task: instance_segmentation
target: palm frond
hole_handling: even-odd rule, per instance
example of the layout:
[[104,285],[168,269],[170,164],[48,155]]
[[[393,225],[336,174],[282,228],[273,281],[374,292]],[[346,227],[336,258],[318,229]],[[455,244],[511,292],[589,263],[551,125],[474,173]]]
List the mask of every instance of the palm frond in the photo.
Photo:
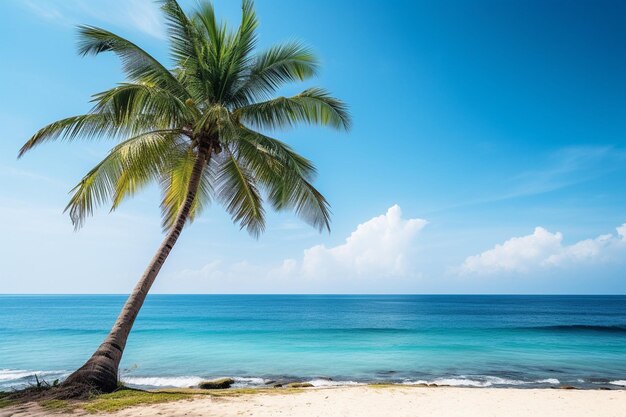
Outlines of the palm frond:
[[238,153],[247,160],[254,158],[254,154],[258,153],[269,158],[274,161],[278,161],[280,165],[286,165],[289,169],[294,171],[299,175],[309,181],[313,181],[317,173],[316,169],[311,161],[295,152],[289,145],[279,140],[244,127],[240,127],[238,131],[236,145]]
[[330,208],[326,199],[313,186],[311,182],[316,172],[314,167],[310,161],[294,152],[285,144],[280,141],[256,132],[246,129],[240,136],[237,146],[238,154],[243,163],[266,190],[268,194],[268,200],[276,210],[294,210],[299,217],[319,230],[325,229],[330,230]]
[[256,180],[252,174],[248,169],[240,164],[234,155],[230,154],[226,156],[218,169],[216,180],[216,197],[224,204],[225,208],[232,217],[235,223],[239,223],[241,228],[245,228],[252,236],[257,237],[265,230],[265,212],[262,205],[262,199],[256,184]]
[[221,88],[217,96],[218,101],[228,102],[232,99],[233,86],[239,83],[247,74],[247,70],[251,61],[251,54],[256,44],[256,30],[258,26],[258,22],[254,10],[252,0],[243,0],[242,9],[241,23],[237,31],[234,35],[228,36],[221,59],[220,66],[221,70],[220,77]]
[[152,83],[170,91],[171,93],[184,100],[188,98],[189,94],[172,73],[168,70],[157,60],[148,53],[133,43],[104,29],[91,26],[79,26],[79,54],[84,55],[96,55],[104,52],[111,51],[118,55],[122,62],[123,70],[131,81]]
[[229,30],[226,24],[217,20],[213,6],[210,2],[204,2],[199,4],[193,18],[193,20],[203,35],[204,43],[207,52],[205,57],[206,63],[206,69],[204,76],[212,87],[210,94],[211,98],[214,102],[222,102],[224,94],[228,92],[229,86],[232,82],[232,76],[236,71],[235,58],[237,54],[237,38],[236,34]]
[[193,16],[198,24],[197,27],[200,27],[205,33],[207,35],[206,40],[210,51],[215,60],[217,63],[224,50],[228,33],[227,24],[218,22],[213,5],[209,2],[202,2],[197,5],[196,11]]
[[178,77],[185,86],[196,103],[210,98],[207,92],[211,91],[211,85],[205,74],[211,69],[205,59],[208,52],[197,23],[185,13],[176,0],[162,0],[161,8],[165,16],[169,37],[171,55],[176,63]]
[[233,96],[233,101],[237,106],[249,104],[259,99],[266,99],[285,83],[303,81],[317,75],[318,65],[317,59],[309,48],[298,42],[290,42],[269,49],[257,55],[247,69],[248,74],[235,89]]
[[195,108],[190,106],[168,91],[147,83],[123,83],[111,89],[94,95],[92,101],[96,103],[93,112],[107,112],[112,114],[118,123],[133,123],[136,117],[148,115],[153,119],[158,128],[169,128],[173,126],[182,126],[191,124],[197,112]]
[[256,45],[257,40],[256,31],[258,27],[258,22],[254,8],[254,2],[251,0],[243,0],[242,5],[241,23],[234,39],[235,44],[233,49],[235,50],[234,57],[237,64],[240,64],[245,61],[248,56],[253,50]]
[[[71,141],[79,138],[88,139],[96,139],[105,136],[109,136],[114,137],[128,132],[129,127],[120,125],[111,114],[101,113],[90,113],[87,114],[70,117],[56,121],[42,128],[31,137],[22,147],[19,152],[19,157],[36,146],[44,142],[59,139]],[[142,128],[147,126],[136,126],[137,129]]]
[[[197,153],[189,149],[179,153],[168,160],[168,164],[165,170],[161,174],[161,180],[162,200],[161,204],[162,218],[162,226],[164,230],[168,230],[173,227],[177,216],[183,205],[185,203],[194,166],[197,157]],[[195,198],[189,214],[188,221],[192,222],[210,202],[211,196],[213,192],[212,184],[213,180],[212,172],[207,166],[203,172]]]
[[164,0],[162,6],[166,19],[170,40],[171,53],[177,64],[178,77],[186,87],[196,104],[214,101],[221,88],[220,79],[221,70],[220,59],[222,47],[226,34],[226,26],[220,27],[216,20],[212,5],[201,3],[198,8],[191,16],[187,16],[178,3],[174,0]]
[[125,197],[133,194],[140,188],[155,178],[161,170],[173,151],[180,145],[178,138],[179,132],[173,131],[152,131],[129,139],[114,147],[106,157],[88,173],[72,191],[72,195],[66,208],[76,228],[81,228],[87,216],[91,215],[96,207],[110,200],[113,201],[112,210],[116,208]]
[[235,111],[235,115],[242,121],[261,128],[272,129],[290,127],[299,122],[329,126],[338,129],[349,130],[351,122],[346,105],[341,101],[331,96],[328,92],[319,88],[310,88],[295,96],[287,98],[283,97],[242,107]]

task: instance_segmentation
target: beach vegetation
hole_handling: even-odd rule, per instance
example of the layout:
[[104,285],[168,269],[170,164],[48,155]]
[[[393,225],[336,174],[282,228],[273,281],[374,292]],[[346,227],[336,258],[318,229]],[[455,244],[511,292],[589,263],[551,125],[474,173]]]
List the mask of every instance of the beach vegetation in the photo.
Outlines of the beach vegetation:
[[166,389],[150,391],[146,391],[133,389],[121,389],[112,393],[94,395],[89,399],[83,402],[77,403],[81,408],[89,412],[112,412],[140,405],[147,405],[189,399],[200,396],[225,397],[235,397],[244,395],[265,394],[288,394],[302,391],[297,389],[283,389],[279,390],[273,389],[245,388],[212,390],[208,390],[188,388],[178,388],[174,389]]
[[72,405],[69,401],[65,400],[55,399],[51,399],[47,400],[43,400],[38,403],[45,409],[51,411],[67,411],[72,409]]
[[53,390],[37,391],[27,391],[23,390],[11,392],[0,392],[0,409],[32,403],[36,403],[47,411],[59,413],[64,412],[68,413],[80,409],[84,410],[90,413],[113,412],[137,406],[155,404],[182,400],[205,396],[218,397],[236,397],[244,395],[285,395],[302,392],[302,388],[284,388],[280,389],[270,388],[201,389],[197,388],[177,388],[154,390],[142,390],[125,387],[121,385],[117,390],[111,393],[100,394],[92,392],[88,397],[78,399],[72,398],[65,400],[57,399]]
[[97,395],[85,402],[81,404],[81,408],[91,413],[102,412],[114,412],[123,409],[140,405],[148,405],[181,400],[190,398],[191,394],[180,392],[146,391],[129,389],[123,389],[110,393]]
[[0,392],[0,409],[8,407],[14,404],[15,402],[14,400],[10,398],[10,393],[8,392]]

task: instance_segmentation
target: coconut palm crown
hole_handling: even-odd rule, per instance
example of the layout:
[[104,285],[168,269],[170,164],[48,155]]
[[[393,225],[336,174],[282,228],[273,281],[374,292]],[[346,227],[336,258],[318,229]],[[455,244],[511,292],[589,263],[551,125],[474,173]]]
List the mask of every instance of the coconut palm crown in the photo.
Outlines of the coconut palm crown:
[[160,1],[167,24],[172,65],[171,70],[135,44],[106,30],[90,26],[80,26],[79,52],[82,56],[113,52],[120,58],[127,81],[93,96],[93,108],[89,113],[59,120],[44,127],[25,143],[19,156],[46,141],[109,138],[119,141],[103,160],[87,173],[73,190],[67,209],[77,229],[101,204],[110,203],[113,211],[124,200],[151,183],[158,183],[162,191],[161,207],[165,239],[132,293],[109,335],[87,363],[66,380],[65,386],[82,386],[101,391],[112,391],[117,385],[119,363],[132,325],[155,278],[186,223],[193,220],[212,201],[221,202],[236,223],[257,237],[265,228],[264,198],[276,210],[290,209],[317,229],[329,229],[329,205],[312,184],[316,171],[311,162],[293,151],[288,145],[261,132],[288,127],[301,122],[348,130],[351,121],[345,104],[321,88],[309,88],[293,97],[272,97],[286,83],[306,80],[316,75],[319,65],[311,50],[296,41],[255,53],[257,20],[251,0],[243,0],[241,24],[234,32],[217,20],[212,5],[204,1],[188,16],[175,0]]

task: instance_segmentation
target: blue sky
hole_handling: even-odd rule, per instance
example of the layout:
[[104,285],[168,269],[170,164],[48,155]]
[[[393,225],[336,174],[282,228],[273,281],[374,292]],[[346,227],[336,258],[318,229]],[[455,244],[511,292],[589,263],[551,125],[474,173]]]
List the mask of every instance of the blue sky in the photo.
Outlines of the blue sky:
[[[437,293],[626,293],[626,229],[619,229],[626,221],[626,5],[619,1],[402,1],[386,2],[257,0],[261,47],[296,38],[312,46],[324,63],[319,79],[285,89],[285,95],[313,85],[322,85],[349,103],[355,126],[349,134],[307,127],[275,133],[317,164],[320,174],[316,185],[331,201],[333,212],[332,234],[319,234],[287,213],[270,215],[266,234],[256,241],[237,229],[219,207],[213,207],[184,232],[154,288],[155,292],[250,293],[260,292]],[[113,145],[109,142],[58,143],[45,145],[18,161],[17,150],[32,133],[49,121],[89,110],[89,96],[124,80],[115,57],[80,58],[75,54],[76,24],[85,23],[105,27],[133,40],[167,63],[167,42],[157,6],[149,0],[8,0],[0,3],[0,51],[4,62],[0,69],[0,121],[4,130],[0,148],[0,293],[124,293],[130,290],[161,239],[157,189],[148,189],[111,215],[105,206],[76,234],[63,211],[69,190]],[[238,1],[215,1],[218,13],[232,23],[238,23]],[[182,0],[183,7],[192,8],[194,3]]]

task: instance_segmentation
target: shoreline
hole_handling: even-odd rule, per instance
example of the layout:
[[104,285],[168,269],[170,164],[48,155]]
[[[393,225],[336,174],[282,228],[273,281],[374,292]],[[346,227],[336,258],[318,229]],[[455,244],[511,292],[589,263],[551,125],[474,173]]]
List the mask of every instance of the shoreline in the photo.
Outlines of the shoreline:
[[[387,417],[431,416],[438,417],[492,417],[505,415],[511,417],[543,416],[558,417],[621,417],[626,407],[626,390],[585,389],[581,390],[497,388],[426,387],[393,385],[369,385],[365,386],[290,389],[271,389],[249,390],[229,394],[227,389],[216,393],[200,393],[196,390],[171,391],[190,393],[189,397],[181,400],[152,404],[138,405],[113,412],[100,412],[95,415],[117,417],[176,416],[209,416],[232,417],[244,415],[260,417],[294,416],[305,417]],[[0,417],[8,416],[19,417],[27,416],[38,417],[64,414],[30,403],[20,407],[0,409]],[[83,409],[76,408],[71,411],[71,415],[78,416],[94,415]]]
[[[626,380],[613,380],[597,378],[587,380],[579,379],[575,381],[565,379],[549,378],[533,380],[517,380],[504,376],[500,377],[487,375],[453,375],[424,379],[400,379],[396,378],[359,380],[342,377],[334,378],[322,376],[312,377],[280,376],[225,376],[221,375],[205,377],[195,376],[135,376],[121,377],[121,381],[127,388],[151,391],[174,389],[196,389],[201,382],[217,379],[232,379],[232,383],[227,389],[267,389],[287,387],[291,384],[305,384],[301,387],[314,388],[320,388],[366,386],[430,387],[435,388],[447,387],[451,388],[516,389],[560,389],[583,390],[626,390]],[[37,375],[40,381],[51,383],[55,378],[61,381],[66,377],[67,373],[49,378],[45,377],[56,374],[52,371],[37,373],[24,372],[24,376],[20,382],[13,385],[0,386],[0,393],[9,392],[14,389],[21,389],[33,384]]]
[[[390,376],[386,378],[362,379],[343,376],[312,376],[278,375],[246,376],[215,375],[207,376],[168,376],[130,375],[122,376],[120,381],[128,388],[144,390],[180,389],[197,388],[201,382],[224,378],[232,380],[229,389],[260,389],[285,387],[295,383],[317,388],[380,385],[392,385],[412,387],[445,387],[506,389],[510,388],[527,389],[566,389],[589,390],[613,390],[626,389],[626,379],[613,380],[599,377],[574,379],[560,375],[561,379],[554,377],[527,379],[516,379],[512,376],[501,373],[500,376],[486,375],[467,375],[453,374],[427,377],[423,375],[412,378]],[[27,387],[35,382],[35,376],[41,381],[45,381],[51,384],[55,380],[63,381],[70,372],[64,371],[30,371],[5,369],[0,371],[0,393]],[[18,377],[12,381],[5,377]]]

